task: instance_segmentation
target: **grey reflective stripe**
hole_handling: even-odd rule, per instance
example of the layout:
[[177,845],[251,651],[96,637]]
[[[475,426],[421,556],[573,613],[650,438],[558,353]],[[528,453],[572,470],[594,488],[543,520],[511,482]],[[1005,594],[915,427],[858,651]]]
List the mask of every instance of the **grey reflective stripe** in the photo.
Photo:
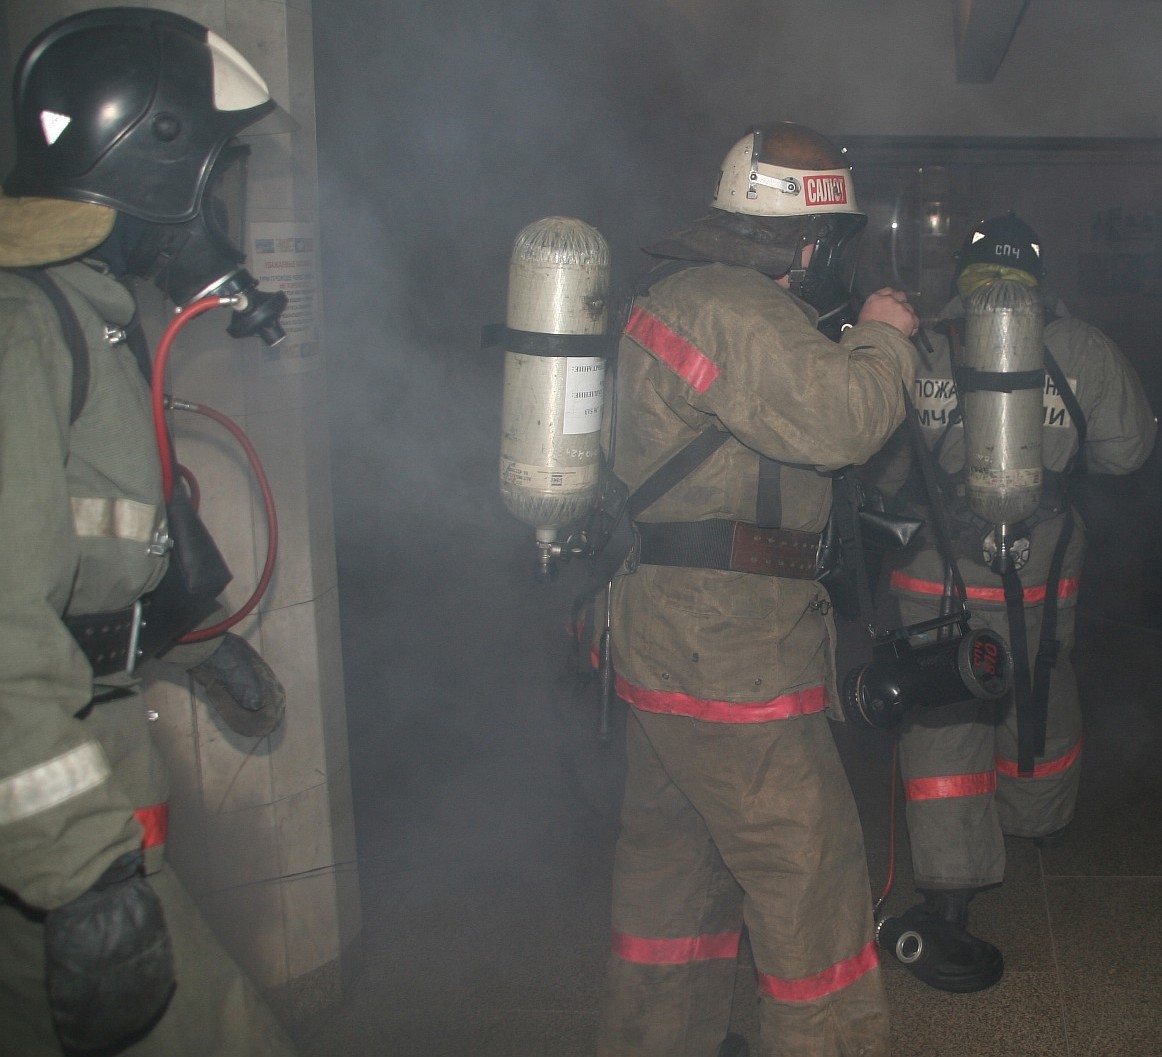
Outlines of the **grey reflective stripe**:
[[90,498],[73,497],[71,501],[75,529],[78,537],[94,537],[130,540],[148,543],[152,538],[157,518],[158,507],[126,499]]
[[33,767],[0,781],[0,825],[17,822],[49,810],[100,785],[110,776],[110,769],[103,751],[97,742],[87,742],[45,763]]

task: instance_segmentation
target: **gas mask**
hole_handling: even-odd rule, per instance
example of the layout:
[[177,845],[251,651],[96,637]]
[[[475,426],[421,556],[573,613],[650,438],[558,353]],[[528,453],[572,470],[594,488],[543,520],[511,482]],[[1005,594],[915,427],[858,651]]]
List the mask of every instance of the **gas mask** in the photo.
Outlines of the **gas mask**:
[[824,214],[812,218],[808,243],[813,243],[814,249],[806,268],[797,267],[790,270],[791,290],[820,313],[818,328],[834,340],[848,326],[854,323],[858,314],[858,303],[852,292],[860,236],[866,224],[866,216],[859,214]]
[[267,345],[275,345],[286,336],[278,320],[287,303],[286,293],[259,291],[257,281],[244,267],[245,255],[238,247],[243,244],[248,147],[236,144],[224,149],[214,164],[196,217],[183,223],[150,223],[121,213],[112,235],[112,254],[104,254],[117,272],[149,279],[180,309],[206,296],[241,297],[243,303],[234,312],[226,332],[237,338],[259,335]]
[[845,716],[855,724],[890,731],[913,709],[929,710],[974,699],[995,700],[1007,694],[1012,684],[1013,661],[1008,643],[991,629],[969,629],[965,615],[955,613],[879,635],[871,662],[848,673],[841,700]]

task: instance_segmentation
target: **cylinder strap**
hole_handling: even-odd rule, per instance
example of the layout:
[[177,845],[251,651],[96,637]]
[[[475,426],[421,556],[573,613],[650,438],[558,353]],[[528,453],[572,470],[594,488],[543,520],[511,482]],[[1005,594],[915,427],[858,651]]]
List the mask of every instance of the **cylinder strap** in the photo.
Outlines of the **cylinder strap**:
[[1031,370],[1007,372],[984,371],[971,367],[958,367],[954,369],[955,383],[959,392],[977,392],[981,391],[1010,393],[1019,390],[1044,389],[1046,371],[1042,368]]
[[481,328],[481,348],[503,347],[507,350],[527,355],[550,357],[576,357],[587,356],[610,357],[615,351],[617,337],[605,333],[593,334],[554,334],[524,331],[511,329],[504,324],[489,324]]

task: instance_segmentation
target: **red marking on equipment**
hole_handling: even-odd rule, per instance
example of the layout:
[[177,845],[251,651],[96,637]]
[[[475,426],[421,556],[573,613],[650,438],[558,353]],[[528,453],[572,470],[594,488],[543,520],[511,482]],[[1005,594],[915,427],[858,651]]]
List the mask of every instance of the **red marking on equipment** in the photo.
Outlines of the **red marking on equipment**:
[[839,175],[806,175],[804,181],[805,201],[810,205],[842,205],[848,203],[847,184],[846,179]]
[[700,394],[704,393],[720,374],[719,367],[694,345],[680,336],[654,316],[635,306],[632,312],[625,332],[653,354],[693,387]]
[[133,813],[143,830],[142,848],[146,849],[159,846],[165,843],[167,835],[168,823],[168,803],[162,803],[148,807],[139,809]]

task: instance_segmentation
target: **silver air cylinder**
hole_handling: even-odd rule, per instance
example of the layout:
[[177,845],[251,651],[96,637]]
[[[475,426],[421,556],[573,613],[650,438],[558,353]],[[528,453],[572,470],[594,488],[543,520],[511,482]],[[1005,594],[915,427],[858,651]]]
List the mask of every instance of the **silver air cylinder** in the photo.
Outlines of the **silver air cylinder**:
[[[1042,372],[1044,367],[1043,311],[1038,289],[1013,280],[996,280],[981,286],[966,299],[964,366],[968,380],[962,383],[966,469],[966,494],[973,512],[997,526],[998,539],[1007,534],[1007,527],[1033,513],[1040,500],[1043,474],[1042,441],[1044,389]],[[998,375],[1012,375],[1015,387],[1008,392]],[[971,380],[980,371],[979,389]]]
[[[535,528],[538,544],[545,548],[555,540],[558,530],[578,519],[592,504],[598,488],[601,426],[606,362],[602,356],[525,354],[506,348],[499,478],[503,501],[513,516]],[[576,218],[546,217],[527,226],[515,238],[510,264],[506,323],[510,331],[544,335],[599,335],[606,331],[611,256],[606,241],[596,229]]]

